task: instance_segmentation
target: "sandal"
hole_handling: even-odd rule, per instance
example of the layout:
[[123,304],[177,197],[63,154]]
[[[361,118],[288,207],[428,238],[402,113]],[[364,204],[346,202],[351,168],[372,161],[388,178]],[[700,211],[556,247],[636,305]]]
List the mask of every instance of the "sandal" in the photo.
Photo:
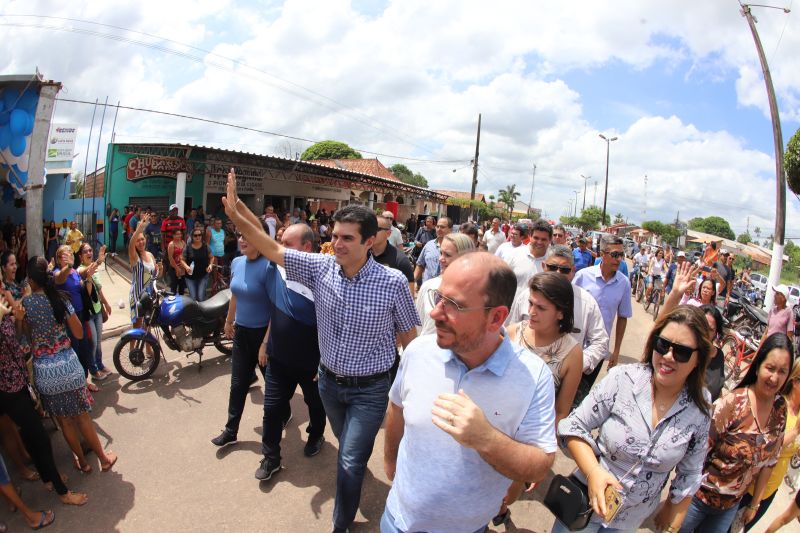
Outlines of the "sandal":
[[74,468],[83,474],[90,474],[93,470],[91,465],[87,463],[85,465],[81,466],[79,461],[76,459],[73,460],[73,464]]
[[37,471],[31,470],[29,475],[24,475],[23,473],[22,477],[27,481],[37,481],[40,479],[40,475]]
[[499,526],[502,524],[507,524],[510,520],[510,508],[507,508],[505,513],[499,514],[492,518],[492,524],[495,526]]
[[101,471],[104,472],[108,472],[114,466],[118,459],[118,456],[112,452],[108,451],[110,452],[106,452],[106,458],[107,456],[110,460],[108,464],[104,465],[101,464]]
[[91,392],[97,392],[100,390],[98,386],[93,383],[87,382],[86,385],[87,389]]
[[47,510],[49,511],[41,511],[41,517],[40,521],[38,525],[31,528],[34,530],[39,530],[44,528],[52,524],[55,519],[55,515],[53,511]]

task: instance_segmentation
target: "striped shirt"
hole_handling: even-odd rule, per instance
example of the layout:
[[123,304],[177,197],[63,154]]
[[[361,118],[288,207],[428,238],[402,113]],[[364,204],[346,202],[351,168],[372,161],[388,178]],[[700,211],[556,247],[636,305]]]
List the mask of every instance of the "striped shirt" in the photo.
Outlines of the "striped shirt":
[[311,289],[315,301],[321,359],[322,364],[335,373],[344,376],[366,376],[390,370],[394,362],[396,353],[396,332],[405,332],[419,324],[419,318],[405,277],[398,271],[379,266],[370,255],[359,272],[352,278],[347,278],[333,256],[301,252],[285,249],[285,268],[288,281],[296,281]]

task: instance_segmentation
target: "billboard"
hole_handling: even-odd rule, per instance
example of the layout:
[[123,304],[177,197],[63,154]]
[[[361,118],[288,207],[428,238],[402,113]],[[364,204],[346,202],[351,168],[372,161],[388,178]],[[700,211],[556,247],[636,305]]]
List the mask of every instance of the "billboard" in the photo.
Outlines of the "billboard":
[[46,162],[65,161],[72,161],[74,156],[77,131],[77,126],[69,124],[53,124],[51,128],[48,138],[46,157]]

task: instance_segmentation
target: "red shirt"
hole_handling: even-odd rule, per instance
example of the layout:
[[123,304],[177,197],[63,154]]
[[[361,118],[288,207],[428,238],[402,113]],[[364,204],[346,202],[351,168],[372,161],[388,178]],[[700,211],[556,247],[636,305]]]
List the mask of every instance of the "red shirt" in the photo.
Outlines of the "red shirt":
[[165,249],[171,241],[175,230],[180,229],[183,233],[185,239],[186,235],[186,225],[184,219],[179,216],[174,219],[168,217],[163,220],[161,225],[162,243]]
[[124,217],[123,222],[123,228],[126,233],[130,235],[132,232],[130,227],[129,224],[130,219],[134,216],[134,212],[130,212]]

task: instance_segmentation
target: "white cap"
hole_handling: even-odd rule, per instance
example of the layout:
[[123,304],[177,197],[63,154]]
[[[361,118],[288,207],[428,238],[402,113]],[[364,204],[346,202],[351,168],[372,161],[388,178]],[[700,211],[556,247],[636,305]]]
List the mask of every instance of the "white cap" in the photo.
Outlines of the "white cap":
[[720,255],[729,255],[729,251],[727,249],[723,248],[720,251]]
[[776,286],[773,286],[773,290],[777,293],[781,293],[788,301],[789,291],[788,287],[784,284],[780,284]]
[[678,251],[676,257],[681,257],[686,258],[686,255],[684,251]]
[[169,208],[169,211],[172,211],[174,209],[178,209],[178,205],[176,204],[171,204]]

